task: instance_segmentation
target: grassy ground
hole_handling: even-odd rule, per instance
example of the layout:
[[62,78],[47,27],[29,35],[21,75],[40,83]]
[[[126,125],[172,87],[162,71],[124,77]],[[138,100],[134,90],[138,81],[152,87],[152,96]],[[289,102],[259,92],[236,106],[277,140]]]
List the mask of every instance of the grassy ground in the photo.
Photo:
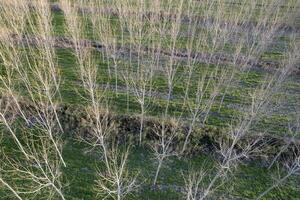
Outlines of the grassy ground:
[[[247,73],[239,75],[240,79],[239,86],[230,88],[225,97],[221,108],[219,111],[221,99],[220,96],[214,104],[210,117],[208,120],[208,124],[222,126],[226,125],[231,122],[232,117],[238,114],[237,108],[249,103],[248,92],[260,83],[264,72],[256,71],[251,71]],[[57,52],[59,65],[61,70],[62,80],[61,93],[63,98],[63,102],[69,104],[83,104],[79,94],[82,93],[83,88],[81,86],[75,59],[70,49],[58,49]],[[120,113],[140,113],[140,108],[133,94],[130,93],[128,105],[127,102],[126,85],[122,79],[118,80],[118,93],[116,95],[114,88],[114,79],[109,80],[106,68],[107,68],[106,63],[99,62],[99,79],[98,84],[104,88],[107,82],[111,83],[112,88],[106,91],[111,103],[113,110]],[[283,87],[287,90],[279,93],[278,97],[282,97],[288,95],[288,98],[284,98],[285,106],[279,109],[288,111],[283,113],[278,112],[269,117],[264,119],[264,121],[272,123],[267,123],[263,126],[272,125],[278,128],[271,128],[269,129],[275,133],[280,134],[285,131],[284,127],[287,122],[289,122],[289,114],[292,114],[292,106],[296,107],[295,103],[299,97],[299,91],[292,90],[297,86],[297,82],[292,80]],[[178,69],[178,77],[181,77],[174,86],[174,91],[169,112],[174,114],[178,113],[188,117],[186,110],[182,106],[182,99],[184,92],[185,81],[182,77],[184,74],[184,70]],[[165,96],[166,84],[165,80],[158,75],[154,80],[156,91],[160,92],[162,97],[148,99],[150,103],[149,109],[147,111],[147,115],[158,116],[166,103],[166,101],[163,96]],[[195,87],[196,83],[194,78],[189,91],[196,91]],[[208,67],[203,65],[199,64],[198,68],[199,72]],[[298,74],[293,79],[298,80],[299,79]],[[278,129],[279,126],[283,128]]]
[[[220,106],[221,98],[218,98],[215,102],[208,121],[209,125],[225,126],[231,122],[233,116],[239,115],[237,108],[249,103],[249,92],[256,86],[260,84],[266,72],[262,70],[252,70],[246,73],[241,73],[237,76],[240,80],[239,83],[233,85],[226,94],[224,100],[224,105]],[[74,104],[82,102],[78,94],[81,90],[79,76],[72,50],[68,49],[58,49],[57,52],[59,64],[61,68],[63,83],[61,89],[64,103],[69,103]],[[114,91],[115,77],[109,77],[107,70],[107,63],[97,60],[99,74],[99,78],[98,82],[100,86],[108,83],[112,86],[107,93],[113,108],[116,112],[123,113],[140,113],[140,108],[135,98],[131,93],[128,97],[125,91],[121,89],[118,94]],[[170,113],[174,115],[183,114],[184,117],[188,118],[185,108],[182,108],[182,98],[184,94],[185,85],[187,77],[186,63],[182,62],[178,68],[170,108]],[[260,126],[264,128],[269,125],[272,133],[280,134],[286,131],[286,125],[289,121],[291,112],[285,112],[284,114],[280,113],[273,114],[270,118],[266,117]],[[279,60],[282,56],[282,50],[289,40],[289,35],[279,37],[276,45],[264,53],[262,60]],[[150,103],[149,109],[147,109],[147,115],[159,116],[166,103],[165,99],[162,97],[160,98],[148,99]],[[61,36],[66,34],[65,32],[66,28],[64,24],[64,16],[62,12],[53,12],[53,20],[55,35]],[[199,63],[195,67],[190,88],[190,94],[194,94],[196,89],[198,73],[200,74],[207,70],[212,70],[215,65],[206,65]],[[162,96],[166,96],[165,92],[167,88],[166,80],[159,71],[154,77],[154,87]],[[293,102],[300,96],[298,91],[293,93],[281,93],[281,96],[289,95],[289,98],[285,99],[285,105],[290,108],[294,106]],[[182,45],[187,43],[187,37],[183,37],[176,44],[178,49],[186,48]],[[86,30],[86,39],[94,39],[92,35],[92,27],[88,26]],[[117,80],[119,88],[125,88],[124,81],[119,73]],[[117,31],[119,19],[112,17],[112,23]],[[180,32],[186,32],[187,24],[183,24]],[[234,44],[228,44],[226,50],[229,51],[234,47]],[[293,86],[287,84],[286,90]],[[205,30],[198,29],[198,34]],[[120,64],[119,69],[122,69],[122,64]],[[285,106],[282,110],[288,110]],[[239,3],[233,6],[238,7]],[[95,51],[95,55],[100,54]],[[299,79],[298,74],[295,79]],[[129,103],[127,102],[129,98]]]
[[[149,148],[133,146],[131,148],[128,163],[128,168],[131,175],[139,174],[138,179],[140,186],[138,191],[125,199],[135,200],[142,199],[161,200],[165,200],[183,199],[184,182],[183,175],[187,175],[191,169],[199,170],[201,168],[205,169],[207,173],[204,180],[204,185],[215,172],[216,160],[210,156],[204,154],[200,154],[180,159],[176,157],[172,157],[164,163],[159,176],[156,188],[152,185],[155,174],[156,166],[156,162]],[[63,169],[63,186],[66,199],[73,200],[92,200],[96,198],[97,194],[95,190],[95,181],[97,178],[97,171],[105,168],[101,159],[101,153],[91,149],[90,146],[68,136],[64,138],[65,144],[63,154],[67,167]],[[225,183],[216,190],[215,194],[209,199],[253,199],[272,184],[272,178],[277,172],[277,168],[273,168],[269,170],[263,166],[261,162],[250,162],[245,165],[240,165],[234,176],[229,176]],[[294,200],[299,199],[300,188],[298,186],[300,183],[299,177],[291,177],[287,182],[278,189],[274,190],[262,199],[268,200],[270,199],[278,200],[289,199]],[[9,197],[9,192],[2,189],[0,192],[0,199],[6,200],[15,199]],[[6,140],[3,147],[7,150],[13,152],[13,144]],[[98,195],[98,199],[103,198]],[[36,197],[38,200],[41,196]]]
[[[133,196],[127,199],[182,199],[182,194],[175,189],[183,186],[183,180],[182,173],[186,174],[190,168],[198,169],[205,164],[208,169],[212,169],[215,164],[214,159],[206,155],[196,155],[192,157],[183,159],[173,158],[167,161],[160,174],[158,181],[159,189],[153,189],[152,184],[156,167],[156,163],[153,159],[152,153],[147,149],[136,147],[132,147],[128,164],[130,173],[134,174],[140,172],[141,190]],[[92,189],[96,178],[95,173],[97,168],[101,168],[102,164],[100,161],[101,154],[96,152],[84,153],[90,148],[78,142],[73,139],[67,138],[64,150],[64,156],[68,166],[64,171],[66,182],[69,184],[65,192],[67,199],[85,199],[83,200],[95,199],[96,192]],[[249,165],[241,166],[237,171],[236,175],[220,188],[217,192],[217,196],[211,198],[213,199],[254,199],[258,194],[266,189],[272,182],[271,176],[277,169],[268,170],[257,163],[250,163]],[[292,199],[296,200],[299,196],[300,188],[296,186],[300,184],[299,178],[293,177],[281,188],[275,189],[263,199]],[[209,172],[212,175],[214,171]]]
[[[260,84],[266,72],[263,70],[256,69],[245,73],[239,73],[236,77],[240,80],[229,88],[221,105],[221,95],[217,99],[214,104],[209,118],[207,123],[211,125],[222,126],[226,126],[232,121],[233,117],[239,114],[238,108],[249,103],[249,93],[256,86]],[[64,48],[58,48],[57,51],[58,67],[59,65],[62,81],[61,90],[62,100],[64,104],[83,104],[81,96],[83,89],[79,77],[79,72],[73,50]],[[99,58],[99,52],[95,52],[97,66],[98,66],[98,83],[101,90],[108,82],[111,87],[106,91],[113,110],[120,113],[128,113],[138,114],[140,110],[139,104],[133,94],[127,95],[125,90],[126,86],[119,72],[117,80],[119,89],[117,95],[114,89],[114,85],[116,80],[115,76],[109,77],[107,69],[107,63]],[[286,107],[281,108],[281,110],[288,110],[288,112],[281,112],[273,113],[272,116],[265,118],[260,126],[264,128],[268,126],[272,133],[280,134],[286,131],[286,126],[290,119],[294,104],[300,96],[300,92],[292,89],[295,88],[294,80],[283,88],[287,91],[294,91],[290,92],[281,91],[280,95],[289,97],[284,99]],[[186,108],[182,108],[182,104],[187,78],[186,62],[181,61],[177,70],[170,108],[170,115],[181,115],[185,118],[189,118]],[[160,116],[166,104],[165,95],[166,97],[167,83],[161,72],[157,72],[154,77],[154,90],[160,94],[158,98],[147,99],[150,103],[147,111],[147,115],[154,116]],[[62,12],[53,12],[54,35],[59,36],[66,36],[65,18]],[[196,90],[197,81],[197,77],[205,71],[211,71],[216,66],[199,63],[195,67],[191,82],[190,91],[190,95],[193,96]],[[283,36],[279,38],[279,46],[274,50],[271,49],[264,54],[263,59],[268,60],[278,60],[283,56],[280,51],[289,39],[289,36]],[[176,48],[180,49],[185,48],[181,45],[186,43],[188,37],[183,37],[176,44]],[[94,39],[91,33],[93,27],[87,27],[86,39]],[[228,51],[234,47],[234,44],[227,44],[225,50]],[[118,25],[119,19],[112,17],[112,24]],[[185,24],[180,32],[184,33],[187,25]],[[119,69],[122,70],[124,63],[120,63]],[[299,75],[295,75],[294,79],[299,80]],[[198,29],[200,35],[202,30]],[[222,67],[231,67],[223,65]],[[238,6],[238,3],[233,6]]]
[[[158,187],[154,188],[152,184],[156,167],[156,163],[153,159],[152,153],[148,148],[132,147],[129,160],[129,169],[132,174],[140,173],[139,180],[141,184],[140,191],[127,199],[182,199],[182,194],[177,190],[183,187],[183,179],[182,174],[186,174],[191,168],[197,169],[206,164],[206,169],[214,169],[216,162],[212,157],[203,154],[181,159],[173,157],[164,165],[158,180]],[[72,138],[67,137],[63,139],[66,144],[63,151],[67,166],[63,171],[64,192],[67,199],[84,200],[95,199],[96,193],[93,187],[96,179],[96,169],[104,169],[101,160],[101,153],[93,151],[87,153],[88,147]],[[261,163],[252,162],[239,167],[235,176],[230,178],[216,193],[211,199],[253,199],[261,192],[271,185],[272,181],[271,175],[276,173],[276,169],[267,170]],[[231,87],[225,96],[223,104],[220,108],[221,97],[216,100],[207,123],[216,126],[227,126],[231,121],[233,116],[239,115],[238,107],[249,103],[248,92],[261,83],[263,77],[266,72],[262,70],[257,69],[244,73],[237,74],[239,79],[238,83]],[[284,97],[282,106],[271,115],[262,119],[256,126],[257,131],[265,130],[269,133],[286,135],[287,125],[290,121],[290,116],[299,104],[300,90],[300,74],[295,74],[287,81],[282,90],[278,91],[278,96]],[[69,104],[73,106],[85,104],[80,96],[83,90],[80,81],[75,57],[72,49],[62,48],[57,48],[57,60],[62,80],[60,89],[63,104]],[[141,110],[133,94],[127,96],[125,91],[120,90],[116,95],[113,87],[105,92],[115,113],[138,114]],[[185,108],[182,108],[182,97],[184,92],[186,80],[186,67],[183,61],[178,68],[170,109],[170,113],[178,115],[183,113],[183,117],[188,118]],[[154,76],[155,90],[161,94],[160,98],[148,99],[150,103],[147,115],[159,117],[166,104],[164,97],[167,84],[160,72]],[[286,184],[268,194],[264,199],[299,199],[300,189],[300,182],[299,177],[292,177]],[[290,37],[285,35],[279,38],[279,43],[262,55],[263,60],[280,60],[282,56],[282,48]],[[109,78],[106,63],[97,59],[99,78],[98,82],[100,91],[102,85],[108,83],[113,86],[115,82],[115,77]],[[64,16],[62,12],[53,12],[54,36],[65,36]],[[215,66],[198,63],[195,68],[190,89],[192,95],[196,90],[196,76],[206,70],[212,70]],[[187,41],[187,37],[181,37],[176,47],[181,50]],[[7,191],[0,190],[0,199],[9,200],[6,194]],[[119,75],[118,84],[119,88],[125,88],[125,84]],[[91,28],[89,27],[86,34],[86,39],[96,39],[91,36]],[[228,52],[234,48],[232,44],[225,44]],[[181,32],[185,33],[187,26],[183,25]],[[112,19],[113,23],[117,24],[119,19]],[[9,142],[5,144],[7,149],[11,146]],[[212,175],[216,172],[212,170],[208,173]],[[199,33],[204,30],[199,28]],[[100,54],[95,52],[96,57]],[[239,5],[235,5],[236,10]],[[232,9],[231,4],[228,8]]]

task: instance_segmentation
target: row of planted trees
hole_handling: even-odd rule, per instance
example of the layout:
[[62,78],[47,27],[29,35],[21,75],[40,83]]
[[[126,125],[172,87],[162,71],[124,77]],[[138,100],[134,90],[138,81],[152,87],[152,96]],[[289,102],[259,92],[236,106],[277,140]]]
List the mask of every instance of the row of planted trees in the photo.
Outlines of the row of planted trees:
[[[75,69],[81,82],[80,96],[84,105],[90,128],[90,137],[81,139],[102,155],[105,170],[98,171],[95,186],[99,198],[123,199],[139,188],[139,175],[131,176],[130,170],[127,166],[129,147],[123,149],[116,138],[117,132],[116,126],[110,116],[111,104],[107,94],[114,90],[115,95],[126,93],[128,110],[131,97],[139,104],[140,112],[139,145],[146,145],[144,121],[158,92],[163,94],[164,105],[158,114],[162,125],[155,128],[155,141],[150,145],[157,162],[157,167],[152,185],[156,185],[162,167],[170,156],[185,157],[195,128],[205,127],[213,109],[217,106],[220,111],[225,105],[226,95],[235,90],[241,88],[241,74],[247,74],[256,67],[264,53],[282,36],[289,37],[282,53],[282,59],[269,72],[263,72],[261,80],[245,92],[241,102],[237,108],[238,114],[232,117],[226,129],[226,139],[217,142],[218,166],[209,181],[203,181],[207,175],[205,165],[202,170],[191,169],[189,174],[184,176],[185,183],[184,196],[188,199],[206,199],[218,189],[244,160],[252,156],[262,154],[265,143],[262,136],[269,131],[255,129],[261,119],[269,115],[274,105],[273,100],[295,68],[299,59],[299,47],[298,34],[293,23],[298,16],[299,1],[266,0],[262,1],[240,1],[238,5],[222,0],[211,1],[175,0],[132,1],[122,0],[107,1],[103,0],[78,1],[60,0],[59,5],[64,14],[65,24],[65,37],[71,41],[76,61]],[[62,126],[57,113],[59,106],[63,100],[60,93],[62,77],[58,66],[51,5],[47,0],[22,1],[14,0],[3,0],[0,4],[1,23],[0,42],[1,73],[0,77],[1,102],[0,107],[1,145],[11,141],[13,149],[1,148],[0,185],[16,198],[21,199],[41,198],[54,199],[58,198],[65,199],[62,169],[68,167],[63,156]],[[277,178],[273,185],[256,197],[261,198],[291,176],[299,173],[300,167],[299,149],[294,149],[293,156],[286,158],[285,166],[286,174]],[[171,109],[175,93],[174,87],[182,84],[182,92],[179,96],[182,112],[174,114]],[[293,138],[299,131],[299,113],[295,113],[294,118],[286,134]],[[179,135],[179,128],[184,122],[187,126],[182,147],[173,147]],[[283,152],[295,143],[289,139],[270,163],[274,165]],[[100,44],[96,49],[86,38],[89,34]],[[97,63],[99,59],[106,64],[107,69],[103,71]],[[102,80],[108,80],[104,88],[99,86]],[[243,140],[252,135],[258,135],[250,140]],[[31,102],[25,107],[23,102]],[[126,90],[120,89],[123,84]]]

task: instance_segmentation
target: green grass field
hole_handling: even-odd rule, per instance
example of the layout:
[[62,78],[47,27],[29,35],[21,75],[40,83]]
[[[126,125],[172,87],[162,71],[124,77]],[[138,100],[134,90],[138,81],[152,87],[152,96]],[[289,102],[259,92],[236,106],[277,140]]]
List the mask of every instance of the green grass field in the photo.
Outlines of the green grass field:
[[[145,85],[148,90],[151,86],[151,95],[146,95],[145,100],[147,106],[144,117],[153,118],[163,123],[164,109],[168,109],[168,117],[180,118],[180,123],[189,125],[191,118],[189,111],[197,106],[195,102],[200,77],[204,77],[205,90],[201,109],[208,105],[216,83],[224,76],[230,76],[235,72],[232,80],[224,84],[212,104],[206,122],[202,124],[202,115],[198,117],[195,127],[211,127],[225,130],[239,123],[247,108],[251,108],[253,101],[251,94],[264,86],[279,71],[287,65],[285,61],[291,43],[299,44],[300,16],[286,26],[292,28],[281,31],[279,27],[271,43],[256,54],[254,49],[266,41],[254,38],[251,28],[261,18],[261,5],[257,5],[247,22],[240,20],[234,21],[231,16],[247,13],[247,8],[240,13],[242,0],[237,1],[224,1],[224,8],[214,7],[211,11],[209,19],[195,28],[195,35],[204,36],[201,46],[191,40],[188,20],[182,20],[175,44],[171,31],[143,38],[140,45],[148,52],[160,40],[162,53],[154,72],[150,84]],[[121,30],[122,21],[131,20],[133,14],[124,19],[109,13],[107,22],[112,29],[118,55],[107,57],[105,47],[95,48],[95,44],[102,44],[102,39],[92,25],[90,9],[88,6],[86,14],[79,9],[78,19],[84,23],[81,40],[94,44],[91,51],[91,61],[97,68],[95,87],[97,92],[104,95],[110,112],[117,116],[141,116],[141,107],[134,89],[129,87],[124,77],[130,72],[136,78],[140,66],[153,66],[146,63],[147,55],[131,52],[136,41],[129,30]],[[127,166],[131,176],[139,174],[138,179],[139,188],[124,199],[137,200],[141,199],[158,200],[167,200],[184,199],[184,176],[193,170],[200,170],[203,166],[207,174],[201,184],[207,185],[218,171],[218,154],[214,151],[199,147],[201,151],[185,157],[172,156],[164,162],[155,187],[153,183],[157,162],[149,145],[146,141],[145,145],[131,144]],[[95,182],[97,178],[97,171],[105,171],[102,152],[92,148],[78,139],[81,133],[76,130],[67,130],[61,137],[63,142],[62,153],[67,166],[62,168],[62,192],[67,200],[82,200],[105,199],[95,191]],[[54,97],[59,106],[73,109],[90,107],[86,91],[80,78],[80,69],[74,47],[70,45],[71,37],[64,12],[59,10],[51,10],[53,31],[50,36],[55,39],[55,64],[58,70],[59,82],[59,94]],[[222,184],[220,180],[215,184],[220,184],[208,199],[255,199],[275,182],[274,176],[286,174],[281,162],[268,169],[268,162],[262,158],[255,159],[244,159],[224,178]],[[300,73],[295,69],[278,89],[273,89],[267,99],[271,103],[265,108],[265,114],[257,117],[249,128],[249,133],[266,134],[284,138],[289,138],[300,101]],[[261,199],[270,200],[300,199],[300,177],[292,175],[284,183],[267,194]],[[38,60],[33,52],[39,49],[24,39],[17,48],[22,66],[29,80],[34,80],[36,74],[32,73],[29,65]],[[2,152],[20,161],[24,160],[13,139],[5,128],[5,124],[0,122],[0,159],[6,160]],[[166,76],[166,67],[169,63],[170,56],[168,53],[172,50],[177,53],[172,63],[176,66],[170,99],[168,99],[168,80]],[[25,102],[31,98],[21,78],[17,76],[12,82],[14,92]],[[223,33],[228,23],[235,23],[239,30],[227,30],[227,35],[234,35],[215,48],[213,40]],[[38,24],[30,24],[36,13],[32,10],[24,33],[30,38],[35,38],[34,31]],[[192,9],[194,14],[201,19],[207,14],[205,8],[195,2],[196,7],[190,8],[183,4],[182,11]],[[3,188],[0,181],[0,200],[16,200],[6,186]],[[230,59],[241,59],[242,55],[250,55],[244,70],[235,66]],[[191,66],[186,54],[187,50],[194,52],[202,52],[204,58],[199,56]],[[0,77],[8,77],[7,63],[4,59],[0,59]],[[148,15],[140,17],[146,22],[142,25],[144,34],[151,30],[151,22],[144,19]],[[279,7],[278,18],[287,12],[288,2],[295,4],[295,0],[289,0],[286,5]],[[42,190],[36,194],[35,199],[60,199],[57,197],[46,197]],[[24,142],[18,126],[19,121],[10,124]],[[220,27],[214,30],[211,25],[214,20],[220,20]],[[118,56],[117,71],[113,68],[114,56]],[[141,64],[137,63],[140,55],[146,62]],[[151,1],[145,1],[147,6],[144,10],[151,8]],[[13,181],[14,177],[7,177],[0,172],[0,178],[5,177]],[[0,84],[0,91],[6,87],[3,80]],[[2,44],[0,31],[0,54],[5,43]],[[238,37],[250,39],[249,45]],[[172,23],[167,21],[166,25],[172,31]],[[0,162],[0,170],[6,167],[5,163]],[[59,1],[51,0],[51,6],[56,5]],[[107,0],[106,6],[111,8],[111,1]],[[137,135],[138,130],[134,131],[128,135]],[[188,99],[185,98],[188,81]],[[269,17],[262,24],[266,23],[271,23]],[[190,75],[188,69],[189,65],[193,68]],[[21,181],[18,185],[29,184]],[[192,43],[189,50],[187,43]],[[298,140],[300,135],[293,135]],[[120,149],[125,149],[123,142]],[[30,132],[34,138],[35,131]],[[130,8],[134,11],[137,5]],[[28,199],[27,194],[21,194]],[[300,60],[298,55],[297,65]],[[219,10],[223,12],[221,16]]]
[[[182,193],[179,191],[183,190],[184,184],[183,175],[188,173],[192,169],[198,170],[205,165],[207,168],[208,177],[212,176],[215,172],[216,160],[210,156],[203,154],[196,155],[181,159],[174,157],[170,158],[162,169],[157,185],[154,187],[152,183],[156,166],[156,163],[150,148],[131,147],[128,163],[130,173],[134,174],[139,173],[140,186],[138,191],[126,199],[152,199],[156,200],[169,199],[182,199]],[[73,138],[68,137],[64,138],[65,143],[64,151],[64,157],[67,164],[67,168],[63,169],[63,182],[65,197],[72,200],[78,199],[90,200],[95,199],[97,193],[94,189],[94,185],[96,178],[96,171],[104,168],[100,152],[92,151],[90,146],[84,144]],[[277,172],[276,166],[269,170],[263,166],[261,162],[257,161],[238,167],[235,172],[234,176],[229,175],[228,180],[225,184],[219,187],[211,199],[253,199],[260,193],[273,183],[269,176],[274,176]],[[262,199],[288,199],[295,200],[299,198],[299,177],[291,177],[284,185],[279,188],[274,190]],[[5,190],[0,190],[1,199],[13,200]],[[9,141],[6,141],[7,149],[9,149]],[[37,198],[43,198],[43,192]]]

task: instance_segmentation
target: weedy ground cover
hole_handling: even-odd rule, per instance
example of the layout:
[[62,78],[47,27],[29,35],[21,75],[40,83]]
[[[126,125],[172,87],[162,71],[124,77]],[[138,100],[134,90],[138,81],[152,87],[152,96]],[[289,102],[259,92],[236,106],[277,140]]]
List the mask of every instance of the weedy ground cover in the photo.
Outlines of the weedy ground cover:
[[4,0],[0,2],[0,116],[0,199],[152,199],[182,199],[195,200],[223,198],[228,199],[297,199],[299,193],[300,153],[299,138],[300,125],[299,88],[299,0],[230,1],[226,0],[203,1],[183,0],[88,0],[61,0],[57,1],[39,0],[30,1]]

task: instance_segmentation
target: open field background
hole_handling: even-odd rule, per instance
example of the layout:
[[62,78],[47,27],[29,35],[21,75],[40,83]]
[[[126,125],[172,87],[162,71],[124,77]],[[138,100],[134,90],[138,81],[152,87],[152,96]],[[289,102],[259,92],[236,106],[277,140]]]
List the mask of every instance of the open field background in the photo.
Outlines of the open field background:
[[[149,149],[136,148],[131,150],[130,158],[128,162],[132,175],[138,172],[143,175],[140,178],[141,183],[140,190],[129,197],[128,199],[184,199],[182,193],[184,190],[184,183],[183,174],[187,174],[192,169],[200,169],[204,164],[212,168],[216,164],[213,158],[202,155],[198,155],[179,160],[175,158],[170,159],[162,170],[161,175],[156,186],[152,186],[152,181],[156,167],[152,153]],[[64,154],[68,167],[64,172],[63,182],[68,185],[64,191],[66,199],[94,199],[97,194],[93,188],[96,180],[98,168],[105,170],[105,168],[100,160],[98,152],[87,152],[90,148],[86,145],[81,144],[67,137]],[[255,199],[259,193],[263,192],[272,182],[269,177],[278,171],[275,167],[270,170],[266,169],[259,163],[254,163],[247,165],[240,166],[235,176],[229,178],[228,183],[220,187],[212,199]],[[297,199],[299,192],[298,184],[299,180],[296,176],[288,180],[280,189],[276,189],[266,196],[265,199]],[[8,190],[1,190],[0,194],[2,199],[14,199],[10,194]],[[37,199],[43,199],[44,194],[42,193],[37,196]],[[210,170],[211,177],[216,171]]]
[[[243,52],[237,57],[237,61],[243,59],[244,54],[251,53],[243,43],[242,37],[250,37],[256,19],[249,19],[249,22],[239,25],[233,25],[238,27],[236,32],[230,33],[228,27],[224,28],[228,35],[218,48],[209,47],[207,43],[202,46],[192,47],[190,54],[186,43],[198,44],[193,42],[189,36],[188,20],[183,19],[175,44],[175,57],[174,78],[170,100],[170,115],[182,115],[184,119],[189,117],[185,103],[187,83],[189,84],[190,96],[196,93],[198,78],[204,73],[214,73],[217,67],[230,69],[234,63],[233,58],[238,51],[236,47],[240,45]],[[107,62],[114,63],[113,59],[105,60],[100,58],[106,51],[107,46],[98,39],[90,20],[91,10],[97,10],[97,8],[91,8],[86,5],[82,9],[86,16],[78,15],[79,19],[89,25],[83,28],[82,42],[92,44],[98,69],[97,80],[97,87],[101,90],[105,89],[114,112],[140,114],[140,105],[137,100],[133,85],[126,82],[123,77],[127,69],[134,67],[127,63],[137,62],[137,52],[132,52],[134,47],[130,46],[130,37],[130,33],[120,30],[120,21],[114,12],[114,8],[109,2],[103,7],[108,9],[104,12],[110,17],[108,22],[117,40],[115,46],[118,59],[117,70],[114,65]],[[222,88],[213,103],[207,122],[212,125],[226,125],[231,121],[233,116],[238,115],[238,109],[249,102],[249,92],[263,81],[267,73],[272,73],[281,66],[284,58],[284,51],[292,40],[300,40],[297,34],[299,18],[295,18],[290,27],[283,26],[278,28],[261,54],[252,58],[245,58],[240,65],[246,65],[244,69],[236,72],[234,82],[226,88]],[[70,37],[68,37],[67,28],[63,12],[57,3],[52,3],[53,38],[56,42],[56,52],[59,71],[61,78],[62,102],[70,104],[82,104],[82,99],[80,93],[82,87],[78,73],[78,66]],[[298,105],[299,93],[299,74],[296,70],[283,85],[272,102],[275,104],[283,97],[280,108],[266,116],[262,121],[262,127],[266,128],[263,124],[274,127],[269,130],[280,134],[284,134],[286,124],[291,120],[290,116]],[[151,82],[151,92],[146,90],[145,97],[148,105],[147,114],[153,116],[160,116],[168,100],[168,85],[163,66],[163,62],[167,63],[171,53],[167,48],[162,48],[160,63],[153,71],[153,76]],[[214,19],[202,19],[195,28],[195,35],[205,35],[205,37],[218,37],[215,35],[210,36],[213,25],[206,24]],[[34,43],[35,37],[29,29],[23,39],[24,42]],[[163,33],[163,42],[173,42],[169,33]],[[151,48],[151,44],[148,40],[140,46],[145,51],[150,51],[146,48]],[[233,6],[230,4],[224,8],[224,12],[234,12]],[[201,8],[195,7],[198,16],[201,20]],[[206,100],[209,99],[211,88],[207,88]],[[188,62],[195,62],[190,72],[190,67]],[[154,35],[152,39],[157,40],[161,37]],[[230,21],[223,18],[221,24]],[[138,80],[139,72],[134,71],[136,77]],[[255,38],[258,42],[266,38]],[[144,24],[142,28],[146,28],[148,24]],[[200,41],[206,39],[200,37]],[[198,38],[192,37],[194,41]],[[162,43],[163,47],[168,46]],[[296,28],[291,28],[292,24]],[[254,41],[249,44],[253,45]]]
[[[300,199],[300,170],[299,143],[300,125],[300,1],[293,0],[234,1],[230,0],[200,1],[186,0],[132,0],[101,0],[97,1],[65,0],[58,1],[36,0],[31,1],[1,0],[0,5],[0,44],[0,131],[1,156],[0,167],[0,199],[102,199],[106,196],[115,199]],[[131,146],[128,157],[126,149]]]

